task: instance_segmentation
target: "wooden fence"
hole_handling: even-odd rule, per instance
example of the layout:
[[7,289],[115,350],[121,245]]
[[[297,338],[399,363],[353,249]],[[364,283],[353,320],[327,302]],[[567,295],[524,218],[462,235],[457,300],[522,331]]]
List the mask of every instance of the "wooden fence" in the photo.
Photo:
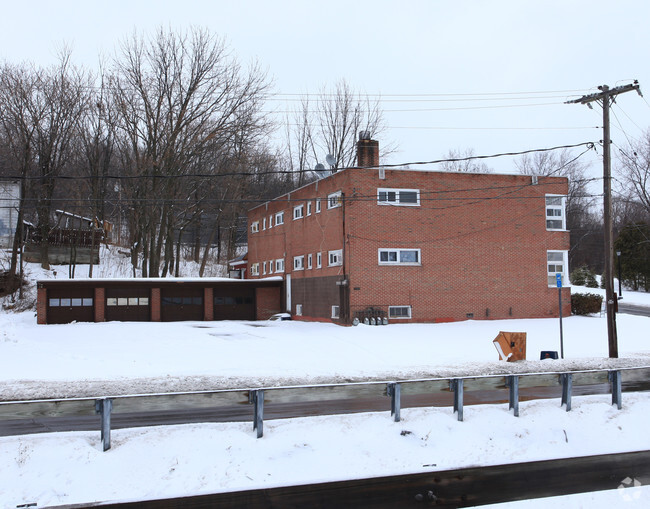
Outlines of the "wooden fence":
[[164,410],[203,409],[252,404],[254,408],[253,428],[260,439],[263,435],[264,409],[265,403],[311,402],[353,399],[384,396],[390,399],[391,416],[396,421],[400,421],[401,395],[429,394],[437,392],[452,392],[454,397],[453,410],[459,421],[463,421],[463,397],[465,392],[487,390],[508,390],[509,409],[515,416],[519,416],[519,392],[520,388],[562,387],[561,404],[567,411],[571,410],[572,388],[580,385],[610,384],[612,403],[620,409],[622,405],[622,382],[645,382],[650,380],[650,367],[609,370],[590,370],[542,373],[511,374],[395,381],[305,386],[296,386],[154,394],[0,402],[0,420],[13,420],[49,417],[79,417],[99,414],[101,418],[101,436],[104,452],[110,448],[111,415],[118,413],[149,412]]

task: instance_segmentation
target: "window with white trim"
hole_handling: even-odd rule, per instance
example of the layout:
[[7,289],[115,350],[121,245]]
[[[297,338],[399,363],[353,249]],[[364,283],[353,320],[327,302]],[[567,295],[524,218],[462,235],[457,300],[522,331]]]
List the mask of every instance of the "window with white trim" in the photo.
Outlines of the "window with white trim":
[[262,274],[265,275],[267,272],[267,263],[265,260],[263,263],[263,270]]
[[266,218],[263,218],[263,225],[262,229],[265,230],[266,230],[266,226],[267,222],[266,223]]
[[269,217],[269,228],[270,230],[273,226],[273,215],[272,213]]
[[549,287],[556,287],[556,274],[560,273],[562,276],[562,286],[568,285],[568,251],[547,251],[547,282]]
[[258,276],[259,274],[259,263],[255,263],[251,265],[250,273],[254,276]]
[[379,205],[415,206],[420,206],[420,193],[419,189],[404,189],[382,188],[377,188],[377,201]]
[[421,265],[420,249],[378,249],[378,259],[379,265]]
[[307,269],[312,269],[312,254],[308,254],[307,257]]
[[322,253],[320,252],[319,251],[316,255],[316,267],[320,269],[322,266]]
[[293,259],[293,270],[304,270],[304,255],[300,255],[302,256],[295,256]]
[[302,316],[302,304],[296,304],[296,308],[295,312],[296,316]]
[[300,204],[300,205],[295,206],[293,210],[293,219],[295,220],[300,219],[304,217],[304,204]]
[[259,221],[256,221],[251,224],[251,233],[255,233],[259,232]]
[[329,194],[327,198],[327,208],[330,209],[336,208],[341,206],[342,204],[342,193],[341,191],[337,191],[337,192]]
[[320,199],[316,199],[315,202],[315,211],[316,213],[320,213],[321,211],[321,201]]
[[312,202],[310,201],[308,202],[307,203],[307,213],[306,211],[307,216],[310,216],[312,212]]
[[342,249],[338,250],[329,251],[328,253],[328,266],[341,266],[342,264]]
[[339,319],[340,317],[340,306],[337,305],[333,305],[331,308],[331,318],[335,319]]
[[278,273],[284,272],[284,259],[276,259],[275,268],[275,272]]
[[275,226],[284,224],[284,211],[282,211],[275,214],[275,223],[277,225]]
[[566,230],[565,200],[565,196],[555,195],[546,195],[545,201],[546,217],[546,230]]
[[409,319],[412,317],[411,312],[411,306],[389,306],[389,319]]
[[274,260],[270,260],[272,261],[269,261],[269,272],[270,274],[274,273]]

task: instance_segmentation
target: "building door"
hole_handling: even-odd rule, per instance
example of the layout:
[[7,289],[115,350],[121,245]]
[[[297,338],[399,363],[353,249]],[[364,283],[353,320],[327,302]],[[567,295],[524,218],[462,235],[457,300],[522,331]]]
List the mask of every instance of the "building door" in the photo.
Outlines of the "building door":
[[150,321],[151,317],[150,302],[150,290],[138,288],[106,288],[106,295],[105,319],[108,321]]
[[58,289],[48,289],[47,310],[47,323],[56,324],[70,323],[74,321],[83,322],[94,322],[95,317],[94,308],[94,288],[72,288],[68,289],[64,288]]
[[161,288],[161,321],[178,321],[195,320],[199,321],[204,319],[204,290],[202,286],[193,287],[179,287]]

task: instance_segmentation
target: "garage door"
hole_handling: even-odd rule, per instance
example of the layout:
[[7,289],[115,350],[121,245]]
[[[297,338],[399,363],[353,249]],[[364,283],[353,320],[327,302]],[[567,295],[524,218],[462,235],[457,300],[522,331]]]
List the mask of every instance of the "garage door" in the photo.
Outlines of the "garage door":
[[204,316],[204,291],[202,287],[194,288],[178,288],[161,288],[161,321],[170,321],[203,320]]
[[255,296],[255,292],[254,288],[248,288],[216,287],[213,289],[214,301],[214,320],[256,320]]
[[94,289],[48,289],[47,314],[47,323],[57,324],[68,323],[75,321],[82,322],[94,322]]
[[106,288],[106,298],[105,319],[108,321],[149,321],[151,316],[150,305],[150,290],[146,289],[114,288],[116,289]]

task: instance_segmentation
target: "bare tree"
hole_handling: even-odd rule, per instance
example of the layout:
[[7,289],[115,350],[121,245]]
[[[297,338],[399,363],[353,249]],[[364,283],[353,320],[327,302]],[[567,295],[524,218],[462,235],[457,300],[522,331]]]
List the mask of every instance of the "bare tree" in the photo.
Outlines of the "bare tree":
[[[323,163],[326,155],[332,156],[332,164],[327,163],[333,169],[352,167],[356,165],[356,142],[359,131],[365,131],[369,137],[377,139],[385,130],[382,107],[379,99],[373,100],[354,91],[345,80],[341,80],[331,89],[323,88],[315,102],[314,110],[308,96],[302,98],[300,107],[288,121],[292,125],[287,134],[287,142],[289,149],[290,168],[298,173],[298,185],[305,183],[316,164]],[[395,149],[390,142],[382,142],[381,154],[383,158]]]
[[440,164],[441,171],[456,172],[483,173],[491,173],[493,170],[477,158],[474,149],[470,148],[465,149],[450,149],[445,156],[445,161]]
[[621,175],[622,183],[626,194],[642,205],[646,212],[650,215],[650,130],[648,130],[640,140],[631,143],[630,146],[619,151],[619,172]]
[[161,29],[152,38],[145,40],[135,35],[123,44],[121,55],[115,61],[114,96],[126,169],[134,178],[131,193],[138,206],[146,199],[147,206],[134,213],[132,218],[133,252],[141,250],[145,259],[142,272],[143,277],[160,275],[161,255],[165,245],[169,248],[178,217],[183,216],[181,201],[190,195],[182,183],[199,158],[208,151],[227,153],[240,143],[252,143],[267,127],[260,110],[268,85],[265,74],[254,65],[245,74],[238,63],[230,57],[223,41],[201,29],[194,28],[187,32],[179,34]]

